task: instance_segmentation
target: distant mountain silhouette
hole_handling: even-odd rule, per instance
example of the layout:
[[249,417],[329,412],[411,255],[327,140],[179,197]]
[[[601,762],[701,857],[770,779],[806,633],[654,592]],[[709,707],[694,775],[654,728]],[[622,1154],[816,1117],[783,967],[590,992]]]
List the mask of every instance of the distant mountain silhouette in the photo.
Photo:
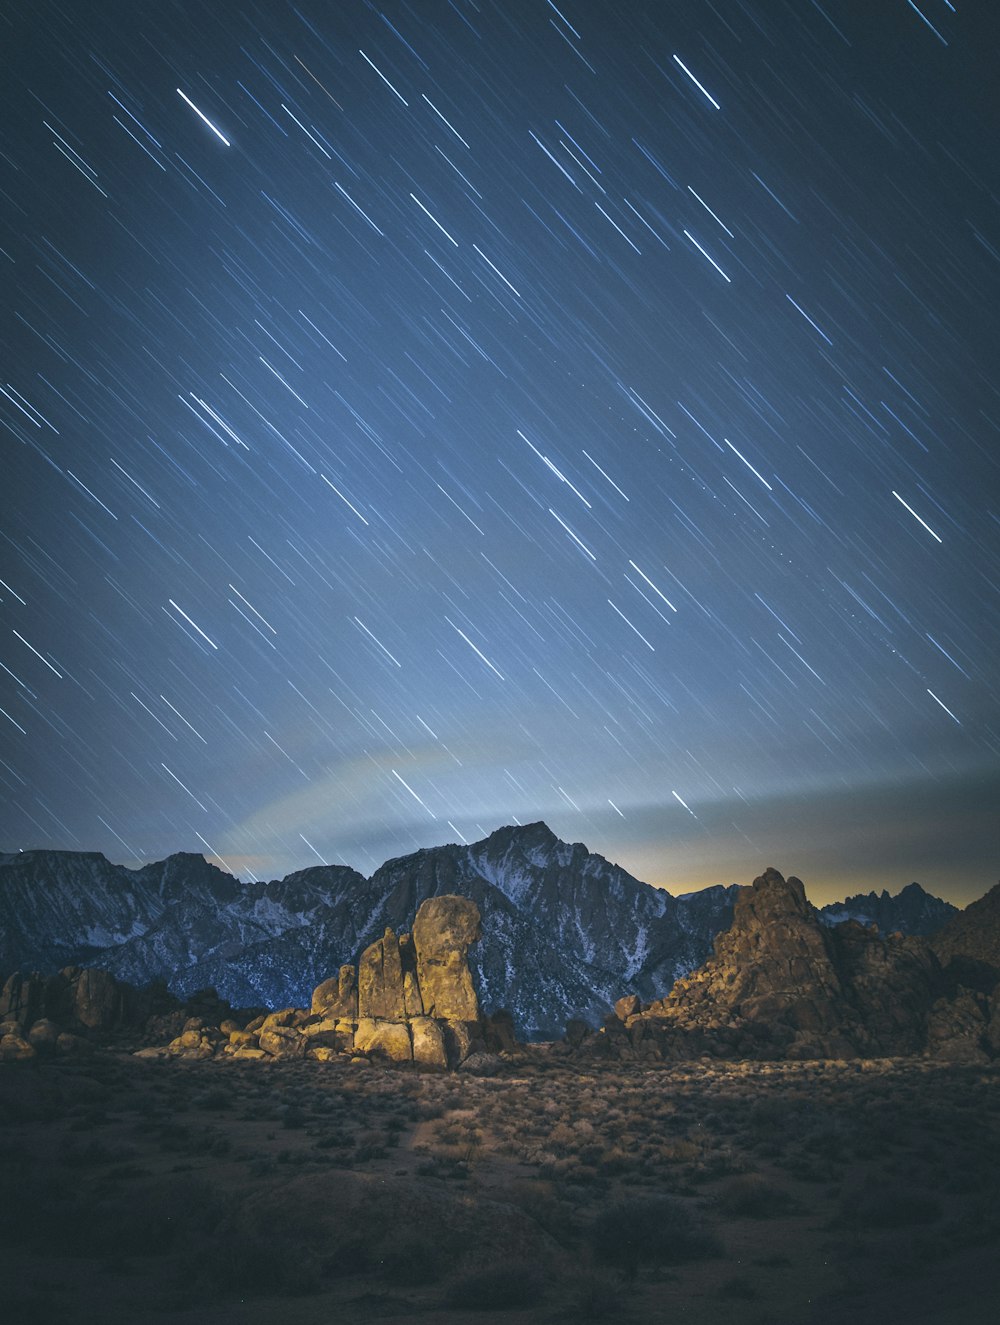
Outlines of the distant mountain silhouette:
[[865,924],[875,923],[883,934],[897,933],[928,936],[940,929],[958,911],[955,906],[926,892],[918,883],[912,882],[893,897],[886,891],[855,895],[842,902],[831,903],[819,909],[820,919],[826,924],[837,924],[853,919]]
[[[164,980],[182,998],[211,985],[234,1005],[278,1007],[308,1003],[311,990],[390,927],[407,930],[425,898],[452,892],[475,899],[482,913],[484,937],[470,956],[484,1010],[509,1009],[522,1036],[557,1035],[570,1016],[598,1022],[621,993],[633,993],[648,1001],[666,994],[676,979],[706,961],[715,937],[731,923],[736,886],[717,886],[679,897],[641,882],[581,844],[566,844],[542,822],[499,829],[478,843],[437,847],[388,861],[369,878],[346,866],[317,866],[268,883],[241,883],[195,854],[180,853],[133,871],[111,863],[100,853],[34,851],[0,856],[0,976],[16,969],[50,972],[71,964],[101,967],[136,986]],[[823,909],[823,921],[835,924],[839,905],[852,917],[909,933],[927,933],[937,907],[947,916],[955,910],[913,884],[896,898],[873,894]]]

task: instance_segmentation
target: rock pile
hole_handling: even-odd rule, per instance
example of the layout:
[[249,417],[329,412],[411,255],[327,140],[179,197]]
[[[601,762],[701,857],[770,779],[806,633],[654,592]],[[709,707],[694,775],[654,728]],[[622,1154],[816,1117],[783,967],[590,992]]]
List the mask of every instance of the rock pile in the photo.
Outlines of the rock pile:
[[732,926],[715,940],[715,957],[675,984],[667,996],[643,1006],[633,997],[622,998],[600,1034],[584,1042],[590,1052],[622,1057],[689,1058],[705,1054],[725,1058],[848,1058],[922,1054],[968,1061],[986,1061],[1000,1050],[1000,988],[990,994],[949,985],[927,940],[899,935],[880,936],[875,928],[852,921],[826,928],[807,901],[801,881],[770,868],[737,895]]
[[53,976],[16,972],[8,978],[0,991],[0,1061],[27,1060],[40,1054],[81,1052],[91,1046],[95,1039],[142,1024],[152,1016],[178,1004],[163,988],[156,987],[140,992],[114,979],[107,971],[68,966]]

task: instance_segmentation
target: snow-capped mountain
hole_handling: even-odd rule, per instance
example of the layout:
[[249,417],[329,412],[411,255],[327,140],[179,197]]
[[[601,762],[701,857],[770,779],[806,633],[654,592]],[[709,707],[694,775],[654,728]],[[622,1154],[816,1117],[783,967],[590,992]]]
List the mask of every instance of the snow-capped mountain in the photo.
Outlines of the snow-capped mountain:
[[707,956],[714,936],[730,922],[733,889],[714,888],[682,900],[643,883],[579,844],[565,844],[542,823],[501,829],[477,844],[439,847],[387,862],[369,879],[346,867],[315,867],[270,883],[241,883],[196,855],[183,853],[133,871],[110,863],[101,854],[39,851],[0,856],[0,973],[20,967],[53,970],[68,964],[99,965],[136,986],[162,979],[180,996],[211,985],[237,1006],[306,1004],[312,988],[379,936],[386,925],[405,931],[425,897],[450,892],[474,897],[483,913],[483,939],[470,953],[484,1009],[509,1008],[524,1035],[559,1032],[569,1016],[580,1015],[596,1022],[623,991],[654,998]]
[[[346,866],[323,866],[302,870],[276,882],[244,884],[194,854],[180,853],[133,871],[113,864],[97,853],[36,851],[0,856],[0,977],[17,968],[50,972],[70,964],[101,966],[135,986],[163,980],[181,997],[211,986],[236,1006],[303,1006],[315,986],[357,955],[388,926],[406,932],[425,897],[454,892],[476,899],[483,917],[483,938],[469,954],[484,1010],[509,1009],[522,1036],[559,1034],[570,1016],[598,1022],[615,999],[631,991],[647,1002],[668,992],[676,978],[698,967],[710,954],[714,937],[730,925],[736,887],[716,887],[678,897],[646,884],[581,845],[562,842],[543,823],[501,828],[480,842],[427,849],[385,863],[368,879]],[[913,884],[895,898],[874,893],[822,908],[821,918],[830,925],[851,917],[878,923],[883,932],[929,933],[955,910]]]

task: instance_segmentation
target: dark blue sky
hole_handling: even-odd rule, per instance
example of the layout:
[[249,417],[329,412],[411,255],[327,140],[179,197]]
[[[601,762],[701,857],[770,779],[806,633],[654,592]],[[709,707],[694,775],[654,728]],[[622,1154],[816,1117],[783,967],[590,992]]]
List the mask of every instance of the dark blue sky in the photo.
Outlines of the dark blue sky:
[[125,863],[199,849],[244,876],[271,877],[323,860],[370,870],[388,856],[538,818],[672,891],[754,877],[767,863],[802,876],[815,899],[912,880],[964,902],[986,891],[998,874],[1000,581],[996,23],[985,6],[849,0],[716,4],[508,2],[64,4],[41,1],[0,16],[2,50],[0,490],[0,846],[98,849]]

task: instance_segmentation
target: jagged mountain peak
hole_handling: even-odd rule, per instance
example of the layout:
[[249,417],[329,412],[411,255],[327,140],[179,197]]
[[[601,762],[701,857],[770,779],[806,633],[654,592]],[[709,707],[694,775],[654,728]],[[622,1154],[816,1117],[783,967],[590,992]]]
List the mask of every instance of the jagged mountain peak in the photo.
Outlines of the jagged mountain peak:
[[929,936],[937,931],[955,914],[956,908],[949,903],[929,893],[918,882],[912,882],[893,895],[885,889],[849,897],[842,902],[831,903],[818,910],[822,923],[833,925],[849,920],[856,920],[865,924],[876,924],[881,933],[899,932],[904,934]]

